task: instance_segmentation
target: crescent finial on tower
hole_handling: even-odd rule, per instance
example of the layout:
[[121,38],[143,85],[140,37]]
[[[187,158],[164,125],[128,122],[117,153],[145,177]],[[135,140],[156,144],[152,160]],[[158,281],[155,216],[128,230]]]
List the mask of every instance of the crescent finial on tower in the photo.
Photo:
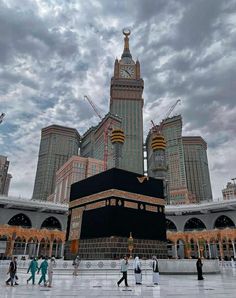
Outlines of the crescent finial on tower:
[[131,34],[131,30],[127,28],[124,28],[122,31],[125,36],[124,41],[124,50],[122,56],[122,58],[127,57],[132,58],[132,56],[129,49],[129,35]]

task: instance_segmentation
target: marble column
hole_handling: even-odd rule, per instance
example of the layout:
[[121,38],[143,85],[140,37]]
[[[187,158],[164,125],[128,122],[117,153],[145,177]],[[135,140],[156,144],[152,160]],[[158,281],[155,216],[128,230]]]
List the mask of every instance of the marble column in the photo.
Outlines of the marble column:
[[[53,256],[52,255],[53,241],[51,241],[49,247],[49,257]],[[47,246],[46,245],[46,247],[47,247]]]
[[198,258],[201,257],[200,252],[199,242],[198,241],[196,242],[197,246]]
[[25,241],[24,254],[25,255],[26,255],[27,247],[28,243],[26,242]]
[[55,255],[56,258],[58,255],[58,243],[56,242]]
[[233,240],[232,242],[232,245],[234,258],[236,258],[235,244]]
[[61,244],[60,257],[63,258],[64,258],[64,243]]
[[177,243],[174,244],[175,252],[175,258],[178,259],[178,254],[177,247]]
[[209,255],[209,259],[213,258],[212,257],[211,252],[211,244],[209,243],[207,243]]
[[8,256],[12,256],[13,253],[15,240],[14,241],[11,237],[9,238],[8,238],[6,247],[5,254]]
[[219,240],[219,244],[220,256],[222,260],[224,259],[224,255],[223,246],[221,240]]
[[229,252],[229,243],[227,238],[226,245],[226,255],[228,258],[230,253]]
[[40,243],[39,241],[37,244],[36,257],[38,257],[39,253]]

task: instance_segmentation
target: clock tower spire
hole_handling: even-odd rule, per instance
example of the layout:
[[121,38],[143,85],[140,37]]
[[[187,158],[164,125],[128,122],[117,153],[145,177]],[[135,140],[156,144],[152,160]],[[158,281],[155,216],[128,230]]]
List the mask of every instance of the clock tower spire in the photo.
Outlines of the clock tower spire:
[[132,56],[129,49],[129,36],[131,33],[132,32],[128,29],[123,29],[123,34],[125,35],[124,40],[124,50],[122,56],[122,58],[127,57],[132,59]]
[[128,29],[123,29],[124,39],[124,49],[120,60],[116,59],[114,66],[114,75],[111,80],[110,95],[110,112],[117,115],[122,118],[122,126],[126,139],[123,150],[123,154],[121,160],[120,167],[126,170],[142,174],[144,170],[143,163],[143,100],[142,96],[144,85],[143,79],[141,77],[139,61],[134,61],[130,52],[129,43],[129,37],[132,32]]

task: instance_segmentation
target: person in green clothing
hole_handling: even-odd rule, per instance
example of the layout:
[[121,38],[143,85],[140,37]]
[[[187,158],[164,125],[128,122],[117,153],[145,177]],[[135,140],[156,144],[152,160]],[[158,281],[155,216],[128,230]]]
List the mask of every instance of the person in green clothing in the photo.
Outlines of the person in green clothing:
[[41,275],[40,279],[38,283],[40,285],[42,281],[44,282],[44,286],[47,286],[46,280],[46,276],[48,267],[47,257],[43,257],[43,260],[38,270],[38,275],[41,269]]
[[37,258],[33,258],[33,259],[30,263],[29,267],[27,271],[28,274],[30,270],[31,274],[31,275],[29,279],[27,279],[27,285],[28,283],[32,278],[32,283],[34,286],[35,282],[35,276],[36,272],[38,269],[38,263],[36,259]]

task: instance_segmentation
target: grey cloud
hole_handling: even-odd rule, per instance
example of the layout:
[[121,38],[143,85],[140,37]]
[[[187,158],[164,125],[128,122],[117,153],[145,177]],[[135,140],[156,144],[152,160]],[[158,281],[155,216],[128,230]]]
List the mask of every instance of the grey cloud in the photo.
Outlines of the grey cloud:
[[21,10],[7,7],[3,2],[0,7],[0,21],[1,49],[0,57],[2,62],[6,62],[14,56],[11,55],[18,55],[22,54],[31,55],[35,58],[41,59],[43,55],[50,56],[54,53],[57,53],[63,57],[75,53],[77,49],[76,40],[76,35],[67,29],[64,33],[54,30],[50,30],[48,19],[42,19],[37,13],[37,11],[30,9]]
[[24,85],[33,89],[38,89],[38,82],[35,81],[24,75],[23,74],[12,71],[1,71],[0,69],[0,78],[1,84],[5,84],[6,82],[11,84],[15,84],[20,83],[23,85]]
[[[105,0],[101,2],[87,1],[42,1],[12,0],[0,3],[0,72],[0,106],[7,114],[7,119],[1,127],[1,154],[7,154],[12,161],[13,182],[12,191],[16,193],[22,192],[31,196],[41,128],[54,123],[75,127],[82,133],[91,125],[96,125],[99,121],[93,110],[83,98],[83,94],[88,94],[105,114],[108,110],[110,78],[113,72],[114,58],[121,55],[123,44],[122,28],[128,26],[132,29],[130,44],[132,55],[140,59],[142,75],[145,81],[144,101],[145,119],[159,121],[176,98],[182,98],[183,103],[181,108],[186,134],[199,133],[208,141],[213,183],[218,183],[222,176],[216,162],[222,154],[222,146],[228,145],[224,148],[227,156],[224,165],[230,165],[230,141],[236,130],[234,116],[236,87],[235,80],[235,51],[236,37],[234,30],[235,1],[211,0],[207,1],[181,0],[113,1]],[[21,169],[29,156],[33,163],[19,175]],[[27,176],[30,172],[33,180],[28,183]],[[44,8],[43,14],[40,9],[43,2]],[[151,124],[145,123],[145,131]],[[26,148],[23,143],[32,144]],[[225,173],[228,168],[222,164]]]
[[197,1],[185,1],[186,8],[183,14],[183,17],[177,27],[177,35],[175,39],[175,43],[174,48],[183,48],[188,47],[193,48],[199,48],[202,44],[208,44],[209,42],[214,36],[215,29],[217,29],[217,21],[220,15],[223,4],[223,1],[219,0],[209,0],[207,1],[201,0]]

